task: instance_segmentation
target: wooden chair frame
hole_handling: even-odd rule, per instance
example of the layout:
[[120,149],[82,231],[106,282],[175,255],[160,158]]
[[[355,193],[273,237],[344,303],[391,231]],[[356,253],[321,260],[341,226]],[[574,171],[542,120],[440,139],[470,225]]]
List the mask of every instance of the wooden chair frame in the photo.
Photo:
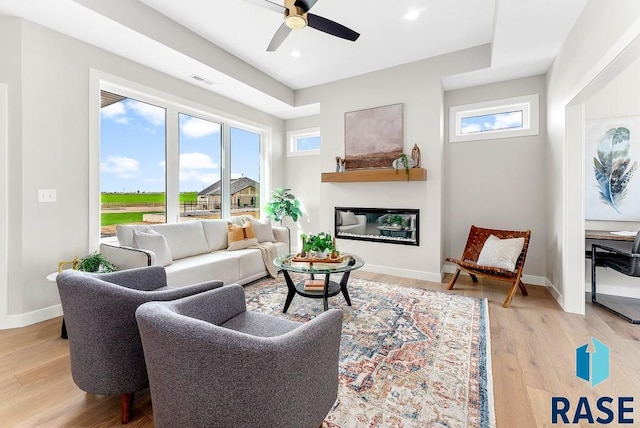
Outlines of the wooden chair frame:
[[[510,305],[518,287],[524,296],[528,296],[528,292],[521,278],[529,243],[531,232],[530,230],[522,231],[514,231],[482,228],[472,225],[469,234],[467,242],[461,258],[456,259],[448,257],[444,259],[457,265],[456,271],[448,285],[449,290],[453,289],[456,282],[461,271],[467,272],[470,276],[474,284],[478,282],[477,276],[479,276],[511,283],[510,289],[503,303],[503,307],[506,308]],[[486,240],[491,234],[501,239],[517,238],[524,237],[524,243],[522,251],[517,261],[515,271],[510,271],[505,269],[479,265],[477,263],[478,258]]]

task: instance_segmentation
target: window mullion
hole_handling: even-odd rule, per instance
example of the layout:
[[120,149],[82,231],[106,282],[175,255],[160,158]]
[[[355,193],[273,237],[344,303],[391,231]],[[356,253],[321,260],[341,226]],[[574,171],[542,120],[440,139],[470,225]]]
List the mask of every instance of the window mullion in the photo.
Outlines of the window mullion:
[[174,106],[170,105],[166,107],[166,166],[165,170],[166,180],[166,219],[167,223],[179,222],[179,173],[180,169],[179,142],[179,110]]
[[230,190],[231,172],[231,125],[227,122],[222,123],[222,160],[221,177],[222,181],[221,192],[221,214],[222,218],[229,218],[231,215],[231,194]]

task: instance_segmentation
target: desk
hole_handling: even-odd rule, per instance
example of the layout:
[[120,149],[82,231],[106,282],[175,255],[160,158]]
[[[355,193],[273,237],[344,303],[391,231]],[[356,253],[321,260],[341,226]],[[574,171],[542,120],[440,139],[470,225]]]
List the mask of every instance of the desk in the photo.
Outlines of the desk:
[[585,230],[585,239],[605,240],[622,241],[634,241],[635,236],[623,236],[611,233],[611,231],[603,231],[589,230]]

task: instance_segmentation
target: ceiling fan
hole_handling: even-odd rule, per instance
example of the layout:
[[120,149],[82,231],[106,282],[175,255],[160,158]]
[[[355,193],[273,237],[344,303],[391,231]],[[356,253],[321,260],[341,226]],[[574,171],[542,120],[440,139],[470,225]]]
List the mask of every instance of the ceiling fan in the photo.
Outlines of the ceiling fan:
[[244,0],[250,3],[284,14],[284,21],[274,35],[266,50],[270,52],[277,50],[292,30],[297,30],[308,26],[317,30],[348,40],[353,41],[357,40],[360,34],[340,24],[326,18],[310,13],[309,10],[316,4],[317,0],[284,0],[284,5],[267,0]]

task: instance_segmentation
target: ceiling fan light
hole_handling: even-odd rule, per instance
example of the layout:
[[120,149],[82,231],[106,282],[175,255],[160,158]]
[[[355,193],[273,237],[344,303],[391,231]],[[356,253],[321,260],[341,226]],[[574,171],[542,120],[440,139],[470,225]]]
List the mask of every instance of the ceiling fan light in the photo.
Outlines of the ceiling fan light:
[[303,16],[299,15],[293,14],[292,15],[288,15],[285,19],[285,23],[290,29],[295,30],[304,28],[307,24],[306,20]]

